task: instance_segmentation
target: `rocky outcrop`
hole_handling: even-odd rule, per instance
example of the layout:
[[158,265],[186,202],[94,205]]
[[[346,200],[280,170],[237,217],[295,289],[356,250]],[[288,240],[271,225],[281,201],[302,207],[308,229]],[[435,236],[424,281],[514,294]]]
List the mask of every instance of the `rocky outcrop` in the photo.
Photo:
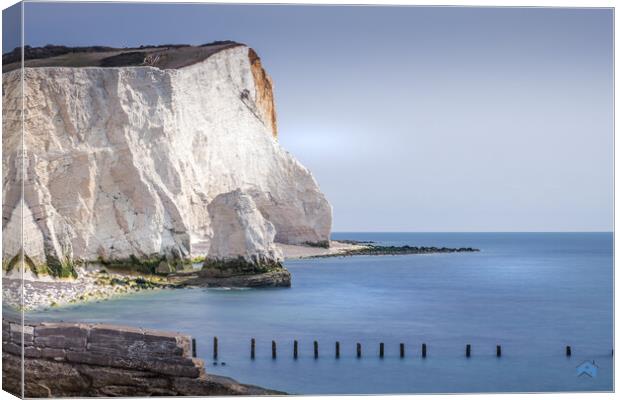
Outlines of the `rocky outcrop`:
[[[66,65],[68,54],[44,60],[33,59],[25,71],[24,160],[20,156],[20,70],[3,73],[5,117],[3,121],[3,237],[19,238],[22,224],[26,239],[24,252],[34,270],[60,276],[71,276],[75,262],[116,262],[149,260],[149,265],[159,266],[159,259],[187,259],[198,256],[211,256],[206,249],[213,249],[215,259],[249,253],[254,250],[272,252],[273,246],[266,238],[290,244],[327,242],[331,226],[331,208],[310,172],[281,147],[275,138],[276,122],[271,82],[254,51],[243,45],[227,42],[208,46],[149,50],[137,49],[141,60],[119,51],[104,57],[88,52],[88,59],[96,59],[99,66],[87,68],[69,68],[50,65]],[[252,218],[260,225],[245,232],[270,232],[258,241],[244,241],[252,247],[226,254],[220,230],[227,225],[217,215],[223,207],[208,207],[218,196],[239,190],[254,203]],[[20,240],[3,245],[3,261],[6,267],[20,251]],[[19,207],[23,166],[24,208]],[[105,67],[103,59],[117,57],[113,67]]]
[[192,341],[189,336],[176,333],[101,324],[61,323],[27,323],[23,325],[17,320],[2,319],[3,348],[2,357],[3,389],[18,396],[22,396],[22,366],[24,374],[24,397],[150,396],[155,395],[170,396],[249,395],[282,394],[253,386],[240,384],[231,379],[207,374],[202,360],[192,357]]
[[282,265],[282,252],[274,243],[276,232],[274,225],[263,217],[251,196],[238,189],[234,191],[218,195],[208,206],[209,214],[213,216],[212,227],[214,234],[211,240],[208,255],[204,262],[203,269],[194,277],[187,280],[185,284],[211,287],[216,286],[251,287],[289,287],[291,283],[290,273]]
[[239,268],[229,263],[220,267],[212,266],[197,273],[185,275],[178,275],[172,278],[175,283],[176,281],[178,286],[221,287],[240,287],[255,288],[259,287],[263,288],[268,287],[291,287],[291,273],[281,265],[274,266],[270,268],[261,268],[251,264],[244,264]]
[[207,266],[216,262],[225,262],[229,260],[236,260],[240,258],[249,263],[264,264],[281,262],[282,254],[274,242],[276,230],[273,224],[262,216],[251,196],[238,189],[237,190],[219,195],[208,205],[208,212],[212,217],[211,224],[213,231],[208,254],[210,258],[205,262]]

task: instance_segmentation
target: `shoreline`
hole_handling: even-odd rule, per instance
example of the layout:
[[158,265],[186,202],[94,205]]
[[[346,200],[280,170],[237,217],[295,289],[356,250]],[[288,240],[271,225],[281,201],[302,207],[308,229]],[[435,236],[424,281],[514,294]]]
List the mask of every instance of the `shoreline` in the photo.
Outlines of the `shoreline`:
[[330,248],[304,245],[293,245],[278,243],[276,244],[282,251],[284,255],[284,260],[304,259],[317,257],[320,256],[324,256],[328,257],[345,255],[351,251],[361,250],[367,247],[368,244],[359,242],[349,241],[330,241]]
[[[103,266],[84,268],[78,269],[78,277],[74,279],[68,278],[53,278],[49,277],[37,278],[28,273],[24,275],[24,290],[25,294],[23,307],[25,311],[39,311],[51,308],[104,301],[121,296],[132,294],[148,290],[155,290],[180,287],[179,283],[165,276],[135,273],[127,271],[123,272]],[[308,246],[277,244],[283,248],[286,259],[306,258],[321,254],[342,252],[356,247],[355,246],[337,243],[335,248],[323,248]],[[2,280],[3,298],[3,303],[18,311],[21,309],[21,279],[16,271],[10,274],[3,274]]]
[[[122,272],[101,266],[79,269],[77,279],[34,278],[31,274],[24,275],[24,311],[44,311],[49,308],[104,301],[120,296],[132,294],[147,290],[154,290],[180,288],[192,286],[191,280],[185,283],[183,276],[189,277],[193,273],[173,274],[169,276],[148,274],[126,271]],[[480,251],[472,248],[449,248],[398,246],[378,246],[371,242],[359,242],[350,240],[331,241],[329,248],[306,245],[293,245],[277,243],[284,256],[284,261],[291,260],[362,255],[389,255],[446,253]],[[19,311],[21,307],[21,280],[17,273],[3,274],[3,304]]]
[[[97,271],[79,269],[77,279],[56,279],[52,278],[38,279],[33,279],[29,276],[25,276],[23,282],[25,295],[23,301],[23,311],[41,311],[49,308],[104,301],[120,296],[136,293],[147,290],[153,290],[176,287],[167,281],[165,277],[127,273],[110,272],[104,269]],[[3,276],[2,283],[3,305],[7,305],[18,311],[22,309],[21,298],[21,278]]]
[[407,245],[399,246],[388,246],[378,245],[371,241],[340,240],[342,241],[330,241],[330,248],[320,248],[309,246],[287,245],[279,244],[285,255],[285,259],[305,259],[318,258],[339,257],[365,255],[418,255],[427,254],[450,253],[479,252],[480,250],[476,248],[466,247],[455,248],[428,246],[411,246]]

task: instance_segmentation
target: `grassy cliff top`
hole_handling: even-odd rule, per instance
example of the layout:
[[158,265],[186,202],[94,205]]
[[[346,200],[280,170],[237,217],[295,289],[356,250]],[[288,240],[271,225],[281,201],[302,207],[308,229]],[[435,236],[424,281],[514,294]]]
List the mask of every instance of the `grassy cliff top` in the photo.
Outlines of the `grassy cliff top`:
[[[197,63],[222,50],[242,45],[232,41],[218,41],[197,46],[185,45],[172,45],[142,46],[135,48],[117,48],[101,46],[75,47],[48,45],[41,47],[24,46],[24,53],[25,67],[113,67],[136,66],[150,66],[162,69],[177,69]],[[20,68],[21,64],[21,48],[17,48],[10,52],[2,55],[2,73],[7,72]]]

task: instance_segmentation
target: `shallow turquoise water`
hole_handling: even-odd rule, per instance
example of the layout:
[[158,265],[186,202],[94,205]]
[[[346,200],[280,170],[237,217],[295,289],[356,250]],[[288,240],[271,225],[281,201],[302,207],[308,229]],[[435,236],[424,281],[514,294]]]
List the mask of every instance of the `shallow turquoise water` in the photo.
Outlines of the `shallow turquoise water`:
[[[219,336],[221,365],[206,364],[209,372],[233,377],[240,381],[295,393],[396,393],[612,390],[612,351],[613,240],[612,233],[336,233],[333,238],[372,240],[385,244],[481,248],[481,253],[386,256],[364,256],[286,261],[286,265],[294,276],[291,289],[220,290],[216,289],[189,289],[142,293],[104,302],[54,309],[30,315],[35,318],[118,323],[185,332],[197,337],[199,357],[211,360],[212,336]],[[593,360],[599,367],[597,378],[577,377],[576,366],[586,360]],[[257,339],[257,358],[250,361],[249,346],[252,336]],[[300,341],[300,359],[292,358],[292,340]],[[271,339],[278,342],[278,359],[271,360]],[[420,343],[428,343],[428,359],[420,359]],[[319,359],[312,358],[312,340],[319,341]],[[355,359],[355,342],[363,344],[363,358]],[[334,341],[341,341],[341,359],[334,358]],[[386,358],[378,358],[379,341],[386,344]],[[398,358],[398,344],[406,343],[406,358]],[[472,358],[464,358],[464,347],[472,344]],[[564,346],[572,345],[573,357],[564,357]],[[495,345],[502,345],[503,357],[495,358]]]

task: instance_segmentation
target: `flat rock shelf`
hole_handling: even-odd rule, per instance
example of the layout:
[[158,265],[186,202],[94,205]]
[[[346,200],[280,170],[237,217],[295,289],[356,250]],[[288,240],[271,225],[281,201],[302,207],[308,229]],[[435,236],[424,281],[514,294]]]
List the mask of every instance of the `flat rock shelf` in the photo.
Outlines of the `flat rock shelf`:
[[[23,325],[17,320],[2,319],[2,359],[3,389],[18,396],[32,397],[149,396],[264,395],[285,394],[254,386],[241,384],[231,379],[206,373],[203,360],[193,357],[195,343],[190,336],[178,333],[106,324],[64,323],[46,322],[27,322]],[[24,393],[22,393],[22,353],[24,357]]]

